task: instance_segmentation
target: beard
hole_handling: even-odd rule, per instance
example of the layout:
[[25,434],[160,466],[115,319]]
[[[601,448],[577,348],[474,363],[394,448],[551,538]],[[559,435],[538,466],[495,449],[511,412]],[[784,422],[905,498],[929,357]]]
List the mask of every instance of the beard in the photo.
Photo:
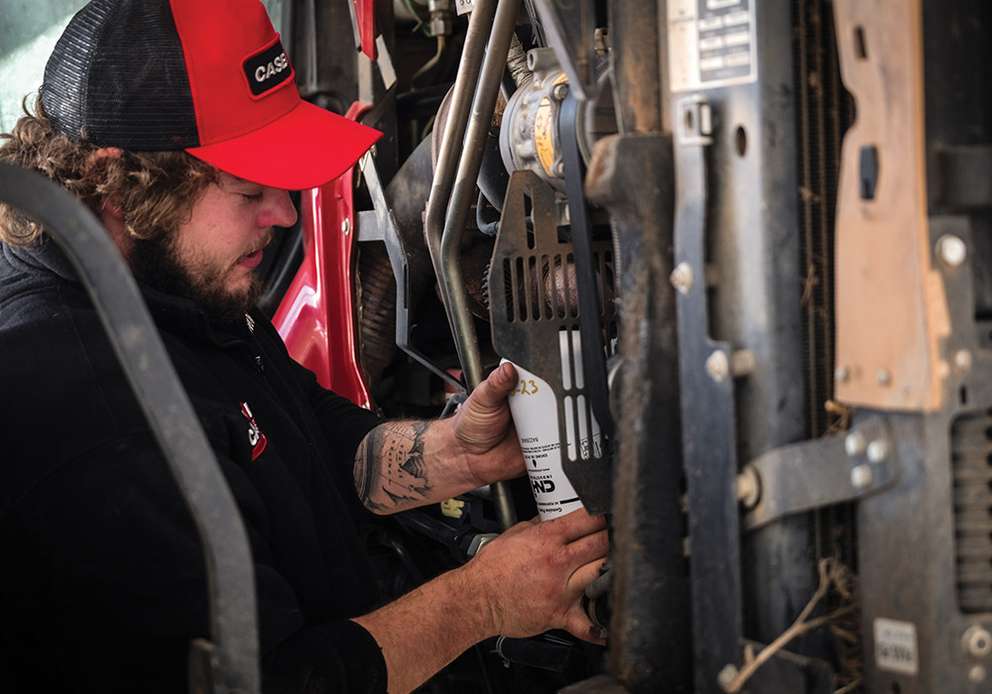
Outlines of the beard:
[[248,288],[235,291],[228,289],[224,283],[231,273],[231,266],[222,266],[202,256],[186,257],[180,252],[175,234],[163,234],[158,239],[134,239],[129,259],[132,271],[138,281],[154,289],[173,296],[193,301],[209,318],[224,321],[243,320],[243,316],[255,305],[262,292],[262,283],[256,275],[252,274]]

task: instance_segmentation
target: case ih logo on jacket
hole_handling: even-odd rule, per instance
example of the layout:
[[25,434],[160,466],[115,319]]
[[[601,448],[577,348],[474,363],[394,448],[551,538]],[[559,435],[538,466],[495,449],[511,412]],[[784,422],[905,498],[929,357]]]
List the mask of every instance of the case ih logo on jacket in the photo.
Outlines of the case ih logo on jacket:
[[248,433],[249,443],[252,448],[251,453],[251,460],[254,461],[263,453],[267,445],[267,436],[260,430],[247,402],[241,403],[241,412],[248,422]]

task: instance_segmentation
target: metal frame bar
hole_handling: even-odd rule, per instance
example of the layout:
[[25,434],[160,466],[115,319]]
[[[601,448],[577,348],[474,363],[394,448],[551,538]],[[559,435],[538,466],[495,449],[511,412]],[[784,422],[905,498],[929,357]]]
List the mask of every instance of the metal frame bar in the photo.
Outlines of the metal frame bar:
[[206,566],[212,643],[194,642],[191,654],[191,673],[211,676],[210,690],[219,694],[226,692],[257,693],[260,689],[254,574],[250,549],[239,511],[205,435],[130,272],[108,233],[88,209],[67,191],[34,172],[0,163],[0,199],[38,221],[70,259],[91,299],[194,520],[202,542]]

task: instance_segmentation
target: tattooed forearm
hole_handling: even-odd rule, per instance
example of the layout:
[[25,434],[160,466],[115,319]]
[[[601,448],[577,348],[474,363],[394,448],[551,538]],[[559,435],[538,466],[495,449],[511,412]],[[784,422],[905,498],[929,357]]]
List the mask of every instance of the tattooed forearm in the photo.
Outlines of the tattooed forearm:
[[423,421],[386,422],[371,431],[361,443],[355,456],[354,477],[357,492],[362,503],[371,510],[377,513],[387,514],[428,503],[432,500],[432,486],[425,456],[425,436],[431,424]]

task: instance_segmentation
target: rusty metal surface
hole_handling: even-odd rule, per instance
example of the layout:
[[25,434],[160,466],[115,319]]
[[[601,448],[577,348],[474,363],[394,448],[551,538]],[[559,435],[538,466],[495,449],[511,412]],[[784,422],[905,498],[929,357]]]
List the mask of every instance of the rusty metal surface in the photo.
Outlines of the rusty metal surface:
[[675,312],[675,291],[668,279],[672,269],[673,217],[672,138],[655,133],[606,137],[595,145],[585,185],[590,201],[607,208],[616,239],[620,306],[621,370],[614,389],[619,389],[617,425],[618,454],[614,464],[613,546],[609,666],[616,679],[632,692],[692,692],[692,649],[687,562],[683,552],[684,517],[681,508],[682,473],[677,334]]
[[[844,139],[839,186],[836,234],[837,398],[847,404],[906,411],[935,411],[942,405],[942,386],[946,365],[941,362],[940,341],[949,334],[948,311],[943,284],[933,265],[928,234],[924,140],[922,0],[892,0],[868,3],[857,0],[838,0],[834,4],[843,81],[857,101],[857,118]],[[862,180],[872,147],[877,152],[878,174],[874,185]]]

